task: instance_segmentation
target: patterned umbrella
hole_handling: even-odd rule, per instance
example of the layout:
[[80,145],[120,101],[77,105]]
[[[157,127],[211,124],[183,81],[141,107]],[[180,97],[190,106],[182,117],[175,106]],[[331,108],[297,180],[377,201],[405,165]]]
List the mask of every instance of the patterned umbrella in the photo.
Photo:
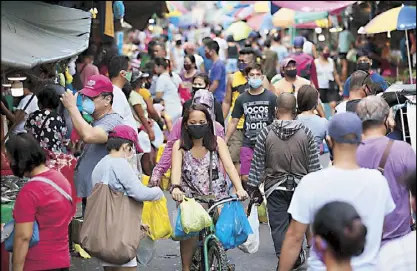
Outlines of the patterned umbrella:
[[406,43],[408,56],[408,60],[410,80],[412,81],[412,72],[410,52],[409,46],[408,35],[407,30],[414,29],[416,28],[416,7],[412,6],[404,6],[391,9],[380,14],[371,20],[365,27],[361,27],[358,31],[359,34],[370,34],[377,33],[388,32],[395,30],[405,30]]
[[277,27],[286,28],[294,26],[298,24],[312,22],[317,20],[324,19],[328,17],[328,12],[305,12],[297,11],[285,8],[280,8],[273,16],[272,21],[274,26]]

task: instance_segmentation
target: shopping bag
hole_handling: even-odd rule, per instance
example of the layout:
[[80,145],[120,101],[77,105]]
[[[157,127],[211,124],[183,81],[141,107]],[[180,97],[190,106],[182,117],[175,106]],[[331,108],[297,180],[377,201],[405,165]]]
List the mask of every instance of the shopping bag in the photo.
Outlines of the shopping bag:
[[268,222],[265,200],[262,204],[257,207],[258,215],[259,222],[264,223],[268,223]]
[[253,234],[250,234],[246,242],[237,247],[241,250],[246,253],[252,254],[257,252],[258,251],[260,242],[259,229],[260,224],[258,218],[258,209],[257,207],[254,203],[251,208],[250,214],[248,219],[250,225],[253,232]]
[[153,240],[148,236],[147,236],[141,240],[139,244],[139,247],[137,251],[137,258],[140,265],[145,267],[149,265],[153,258],[155,257],[156,251],[155,241]]
[[[6,223],[2,232],[2,237],[1,235],[2,243],[4,240],[5,244],[5,248],[7,252],[13,252],[14,238],[14,228],[15,222],[16,221],[12,220],[7,223]],[[30,248],[38,244],[40,239],[39,230],[39,226],[37,222],[38,221],[34,221],[33,228],[32,236],[29,243],[29,248]]]
[[136,257],[137,251],[139,243],[143,236],[141,222],[143,203],[136,201],[120,192],[113,191],[107,184],[99,183],[95,185],[91,194],[87,199],[88,203],[85,212],[83,224],[81,229],[80,238],[81,245],[91,256],[112,264],[118,265],[122,265],[127,263]]
[[247,217],[245,213],[244,209],[241,203],[237,201],[233,201],[225,204],[221,212],[218,220],[216,224],[216,235],[222,244],[225,249],[233,249],[247,241],[249,234],[253,233]]
[[185,233],[198,232],[205,228],[210,226],[212,223],[212,219],[202,205],[195,201],[195,199],[189,198],[184,198],[184,201],[180,204],[181,216],[181,224],[183,229]]
[[172,229],[169,217],[167,205],[167,201],[165,197],[163,197],[157,201],[145,201],[142,214],[142,224],[149,226],[150,232],[148,233],[149,237],[153,240],[157,240],[171,237]]
[[178,210],[173,212],[173,216],[175,220],[176,219],[174,223],[175,227],[173,234],[171,235],[171,239],[175,241],[180,241],[189,239],[193,237],[198,236],[199,232],[195,232],[185,233],[182,227],[181,220],[181,211],[179,207]]

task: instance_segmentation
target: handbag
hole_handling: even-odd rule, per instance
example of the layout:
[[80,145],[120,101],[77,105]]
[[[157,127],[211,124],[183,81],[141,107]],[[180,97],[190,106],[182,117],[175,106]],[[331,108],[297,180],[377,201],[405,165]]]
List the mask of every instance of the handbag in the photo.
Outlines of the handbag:
[[[14,226],[15,222],[16,221],[12,220],[6,224],[2,233],[1,239],[5,241],[5,249],[10,252],[13,252],[14,234]],[[29,182],[34,181],[38,181],[46,183],[52,186],[53,187],[68,200],[72,203],[72,197],[67,193],[60,187],[52,181],[46,178],[42,177],[34,177],[27,181]],[[34,221],[32,237],[29,243],[29,248],[35,246],[39,241],[39,226],[37,222],[38,221]]]
[[88,203],[85,212],[84,219],[80,234],[80,240],[82,248],[86,250],[90,255],[111,264],[122,265],[127,263],[131,260],[136,257],[138,247],[140,241],[144,236],[141,229],[141,219],[143,206],[143,202],[138,202],[130,198],[123,193],[114,191],[105,183],[99,183],[94,186],[92,193],[87,200]]

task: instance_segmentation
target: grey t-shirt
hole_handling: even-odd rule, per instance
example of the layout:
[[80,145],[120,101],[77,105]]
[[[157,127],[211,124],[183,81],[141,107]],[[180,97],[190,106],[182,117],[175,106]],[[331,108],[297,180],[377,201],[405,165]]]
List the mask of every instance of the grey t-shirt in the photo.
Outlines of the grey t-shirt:
[[319,148],[327,134],[328,121],[324,118],[322,118],[316,115],[303,115],[299,114],[297,118],[301,122],[308,128],[310,129],[315,137],[316,142],[318,147]]
[[[94,168],[101,159],[108,154],[106,147],[106,144],[87,144],[84,149],[78,161],[75,171],[74,178],[78,197],[88,197],[91,193],[93,188],[92,183],[91,176]],[[100,119],[93,122],[92,125],[94,127],[100,126],[107,133],[111,131],[115,126],[123,124],[122,118],[116,113],[112,113],[107,115],[106,115]]]
[[128,196],[138,201],[152,201],[159,200],[163,195],[162,190],[158,187],[149,188],[143,185],[140,179],[127,159],[114,157],[107,155],[97,164],[92,173],[92,188],[98,183],[103,183],[108,185],[113,190],[117,192],[123,192]]
[[249,93],[249,91],[242,93],[236,100],[232,113],[232,118],[240,118],[243,114],[245,118],[244,125],[244,131],[243,146],[248,147],[254,148],[258,134],[263,128],[271,124],[275,118],[276,104],[276,95],[268,90],[264,90],[261,94],[257,95],[253,95]]

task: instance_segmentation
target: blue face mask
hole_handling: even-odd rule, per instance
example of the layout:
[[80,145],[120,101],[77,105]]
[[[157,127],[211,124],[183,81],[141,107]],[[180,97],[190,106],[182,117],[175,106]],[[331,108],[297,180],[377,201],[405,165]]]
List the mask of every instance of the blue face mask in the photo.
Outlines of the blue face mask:
[[244,72],[245,68],[247,67],[247,63],[242,62],[238,62],[237,66],[240,72]]
[[251,88],[255,89],[259,88],[262,84],[263,83],[261,78],[255,78],[257,79],[251,78],[250,77],[248,82]]
[[88,97],[84,97],[82,103],[82,111],[88,114],[92,115],[94,113],[95,109],[95,105],[93,101],[89,98]]

